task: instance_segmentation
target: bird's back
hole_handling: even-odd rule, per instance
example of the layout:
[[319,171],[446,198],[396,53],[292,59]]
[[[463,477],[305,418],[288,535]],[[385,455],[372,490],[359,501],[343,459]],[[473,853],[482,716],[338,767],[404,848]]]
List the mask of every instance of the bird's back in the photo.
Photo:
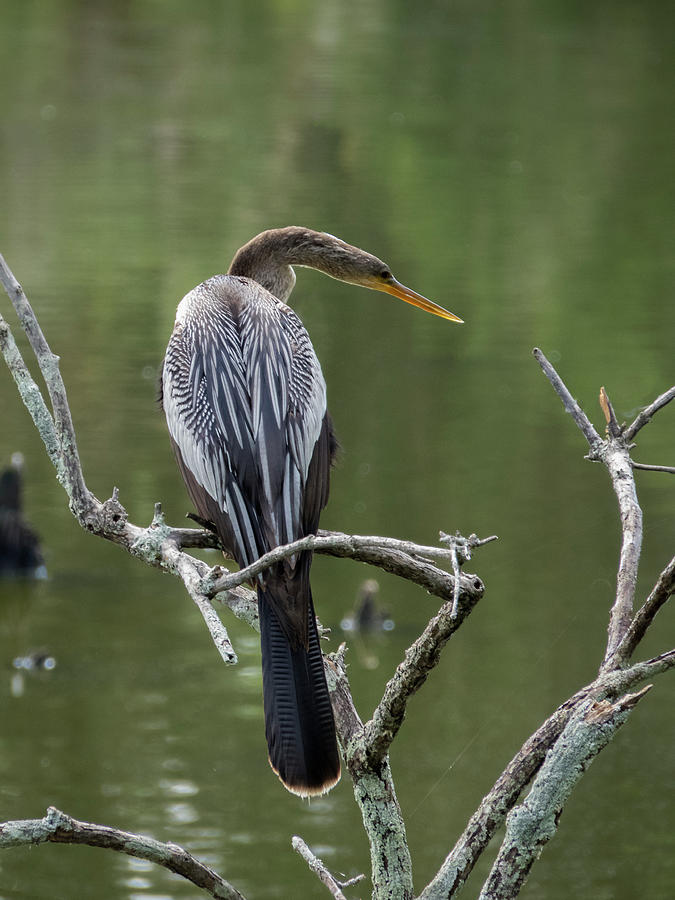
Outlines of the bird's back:
[[[317,530],[320,512],[328,498],[330,465],[336,444],[326,407],[325,386],[321,369],[304,326],[291,309],[250,278],[217,275],[195,288],[181,301],[163,367],[163,403],[172,443],[187,488],[200,516],[214,523],[223,546],[244,567],[272,548],[293,541]],[[330,699],[326,685],[309,581],[311,554],[306,552],[291,556],[258,577],[266,731],[271,765],[291,791],[305,795],[325,791],[337,781],[340,771]]]
[[330,467],[336,444],[326,408],[325,385],[318,360],[302,322],[292,310],[251,279],[220,274],[199,285],[181,301],[163,367],[163,403],[171,439],[187,488],[200,516],[214,522],[227,551],[244,567],[274,547],[297,539],[317,530],[320,512],[328,498]]

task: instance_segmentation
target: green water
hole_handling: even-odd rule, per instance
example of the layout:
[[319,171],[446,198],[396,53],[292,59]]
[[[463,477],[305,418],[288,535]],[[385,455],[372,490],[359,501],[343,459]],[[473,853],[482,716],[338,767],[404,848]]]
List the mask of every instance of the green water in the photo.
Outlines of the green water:
[[[559,702],[592,677],[602,654],[615,574],[620,526],[606,472],[584,460],[585,444],[530,357],[533,345],[543,347],[600,429],[598,390],[604,384],[622,420],[673,383],[672,10],[660,3],[305,2],[146,3],[0,2],[0,249],[28,292],[53,349],[61,356],[88,486],[103,499],[117,486],[133,521],[148,524],[157,499],[175,524],[189,508],[155,401],[156,375],[179,299],[199,281],[226,268],[235,249],[263,228],[296,223],[332,232],[383,257],[399,279],[467,320],[455,327],[390,299],[301,270],[292,302],[307,325],[323,367],[342,450],[323,524],[329,528],[434,542],[439,529],[501,536],[471,562],[488,590],[411,709],[391,755],[420,890],[428,882],[482,796],[526,737]],[[250,899],[328,896],[289,845],[299,833],[336,872],[368,871],[367,847],[348,781],[310,806],[285,793],[266,766],[257,637],[224,614],[241,663],[225,670],[197,612],[178,584],[78,530],[12,381],[0,371],[0,460],[21,449],[27,462],[27,512],[44,539],[50,578],[43,583],[0,583],[0,820],[40,816],[51,803],[78,817],[182,843],[229,878]],[[578,787],[522,896],[530,898],[669,898],[675,878],[673,680],[664,675]],[[0,898],[188,898],[202,895],[163,871],[93,848],[43,847],[2,852]],[[379,574],[380,598],[397,624],[382,640],[348,638],[351,682],[359,712],[367,718],[388,677],[435,607],[429,596]],[[673,553],[675,488],[669,475],[637,474],[646,525],[640,597]],[[321,618],[341,641],[340,622],[370,570],[347,561],[316,558],[312,587]],[[673,410],[665,410],[640,436],[636,460],[673,465]],[[56,669],[12,683],[12,659],[36,647],[54,654]],[[675,644],[672,613],[664,610],[640,655],[645,658]],[[464,893],[475,896],[497,844]]]

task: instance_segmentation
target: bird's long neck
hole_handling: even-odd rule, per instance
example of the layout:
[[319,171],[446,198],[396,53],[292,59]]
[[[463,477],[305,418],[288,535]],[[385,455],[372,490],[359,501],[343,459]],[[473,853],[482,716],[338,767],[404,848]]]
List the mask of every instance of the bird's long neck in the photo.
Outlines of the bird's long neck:
[[345,280],[346,262],[354,252],[363,253],[331,235],[296,226],[290,226],[285,228],[273,229],[261,233],[238,250],[230,266],[228,274],[248,277],[256,281],[285,303],[288,299],[295,284],[293,265],[315,268],[335,278]]

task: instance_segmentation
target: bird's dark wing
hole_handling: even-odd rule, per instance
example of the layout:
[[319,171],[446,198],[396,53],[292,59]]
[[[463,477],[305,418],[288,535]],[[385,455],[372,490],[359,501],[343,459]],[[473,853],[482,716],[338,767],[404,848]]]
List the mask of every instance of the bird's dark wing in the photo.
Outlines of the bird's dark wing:
[[272,547],[305,535],[307,524],[316,529],[319,511],[327,498],[330,433],[326,419],[325,384],[308,336],[296,314],[254,282],[243,278],[216,276],[187,295],[180,305],[163,369],[163,401],[169,429],[188,488],[201,516],[215,520],[224,519],[221,537],[241,564],[247,565]]
[[200,515],[214,521],[227,548],[243,566],[252,562],[264,551],[257,515],[245,495],[251,493],[255,483],[254,447],[250,417],[250,405],[237,325],[227,305],[220,300],[216,286],[206,282],[189,293],[180,304],[173,334],[168,346],[163,369],[163,404],[170,435],[185,482]]

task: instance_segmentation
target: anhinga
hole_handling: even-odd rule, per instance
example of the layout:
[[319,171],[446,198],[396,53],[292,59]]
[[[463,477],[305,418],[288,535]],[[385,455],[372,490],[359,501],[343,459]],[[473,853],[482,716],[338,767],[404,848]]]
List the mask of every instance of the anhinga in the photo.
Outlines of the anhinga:
[[[302,321],[286,304],[296,281],[293,266],[310,267],[343,281],[392,294],[427,311],[456,322],[463,321],[395,280],[385,262],[328,234],[297,226],[263,231],[237,251],[227,275],[216,275],[194,288],[181,300],[163,366],[162,382],[163,404],[170,436],[182,476],[199,516],[213,524],[224,548],[243,568],[271,549],[316,532],[321,511],[328,499],[330,466],[337,444],[326,405],[326,388],[320,365]],[[301,552],[258,575],[257,588],[261,637],[265,724],[270,764],[289,791],[303,797],[326,792],[340,779],[340,767],[332,709],[325,678],[309,581],[311,552]]]

